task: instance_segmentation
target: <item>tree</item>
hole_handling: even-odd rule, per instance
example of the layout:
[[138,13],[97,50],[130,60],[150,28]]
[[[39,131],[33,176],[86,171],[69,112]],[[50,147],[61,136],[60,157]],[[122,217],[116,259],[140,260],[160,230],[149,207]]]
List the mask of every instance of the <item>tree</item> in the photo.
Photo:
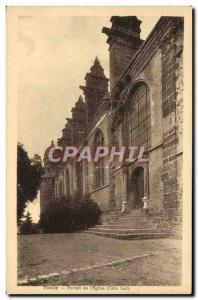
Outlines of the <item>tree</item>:
[[40,188],[41,178],[42,173],[43,175],[43,170],[41,158],[40,156],[36,154],[32,159],[29,158],[27,153],[24,149],[22,144],[18,143],[17,148],[17,221],[19,222],[21,218],[23,215],[26,205],[28,201],[32,202],[36,197],[39,189]]
[[22,220],[21,225],[21,226],[20,230],[22,234],[25,234],[32,233],[33,223],[31,216],[29,212],[28,211],[26,216],[24,216],[25,220]]

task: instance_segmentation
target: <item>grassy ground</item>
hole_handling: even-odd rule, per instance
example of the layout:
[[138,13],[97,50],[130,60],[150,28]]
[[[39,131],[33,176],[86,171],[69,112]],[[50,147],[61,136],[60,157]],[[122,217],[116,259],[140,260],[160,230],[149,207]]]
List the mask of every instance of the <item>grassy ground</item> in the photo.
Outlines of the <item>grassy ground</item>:
[[139,256],[151,253],[153,256],[144,257],[128,262],[124,262],[118,265],[101,267],[94,269],[84,270],[67,275],[61,275],[56,277],[43,280],[34,284],[39,285],[135,285],[180,285],[181,261],[181,240],[171,239],[147,240],[135,240],[131,241],[123,240],[119,240],[80,233],[75,234],[25,235],[18,236],[18,279],[28,278],[27,279],[40,275],[44,275],[57,272],[68,271],[74,268],[82,268],[100,263],[107,263],[125,258]]

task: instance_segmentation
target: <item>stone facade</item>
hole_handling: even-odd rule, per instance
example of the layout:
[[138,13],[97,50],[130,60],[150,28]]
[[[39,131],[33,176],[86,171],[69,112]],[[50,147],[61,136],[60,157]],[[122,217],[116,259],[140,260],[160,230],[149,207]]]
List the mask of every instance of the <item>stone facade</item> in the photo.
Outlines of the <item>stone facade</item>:
[[86,85],[80,87],[84,94],[84,101],[81,95],[72,110],[72,118],[68,120],[62,132],[62,136],[58,141],[58,145],[79,147],[79,153],[82,147],[88,145],[92,146],[98,143],[105,145],[144,145],[148,153],[148,162],[141,162],[136,160],[132,163],[119,163],[115,161],[110,163],[106,157],[100,167],[94,163],[78,162],[76,157],[68,164],[64,164],[53,166],[47,159],[48,148],[44,157],[45,173],[42,179],[41,190],[41,213],[45,208],[47,203],[62,195],[69,196],[76,194],[90,194],[92,199],[98,203],[104,212],[115,210],[119,211],[137,209],[143,206],[142,197],[149,199],[150,209],[171,212],[179,211],[182,206],[182,173],[183,85],[183,61],[182,57],[183,45],[183,18],[171,17],[161,17],[148,37],[145,41],[140,39],[141,21],[134,17],[111,17],[112,27],[101,29],[108,37],[110,61],[110,93],[108,89],[108,81],[97,56],[92,67],[85,77]]

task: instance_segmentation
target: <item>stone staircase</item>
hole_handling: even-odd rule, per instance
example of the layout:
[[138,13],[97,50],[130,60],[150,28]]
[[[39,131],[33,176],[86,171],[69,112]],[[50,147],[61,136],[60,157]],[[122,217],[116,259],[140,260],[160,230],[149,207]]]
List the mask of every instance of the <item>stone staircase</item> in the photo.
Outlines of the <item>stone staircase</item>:
[[171,232],[164,232],[158,229],[157,224],[154,223],[150,218],[145,216],[143,210],[133,210],[125,214],[117,213],[112,213],[108,215],[108,219],[101,225],[97,225],[93,228],[89,228],[85,233],[92,234],[107,237],[119,239],[148,239],[165,238],[169,236]]

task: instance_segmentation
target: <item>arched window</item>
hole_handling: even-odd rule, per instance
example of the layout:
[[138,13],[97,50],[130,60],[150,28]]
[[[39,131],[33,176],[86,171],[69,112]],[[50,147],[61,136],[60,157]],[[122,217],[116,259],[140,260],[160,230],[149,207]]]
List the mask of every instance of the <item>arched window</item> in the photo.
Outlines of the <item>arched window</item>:
[[70,178],[69,171],[67,168],[66,173],[66,196],[69,197],[70,195]]
[[[105,184],[104,177],[104,158],[102,157],[100,157],[97,162],[94,163],[94,176],[95,188],[98,188],[104,185]],[[95,135],[94,140],[94,145],[95,147],[100,146],[104,146],[104,139],[103,134],[101,130],[98,130]]]
[[128,141],[129,139],[129,144],[135,146],[144,146],[148,149],[150,146],[150,132],[151,128],[150,119],[150,105],[147,85],[144,83],[139,83],[133,90],[130,97],[129,102],[129,125],[129,134]]
[[83,165],[82,161],[78,162],[76,164],[76,173],[77,183],[77,187],[79,195],[82,195],[83,193]]

